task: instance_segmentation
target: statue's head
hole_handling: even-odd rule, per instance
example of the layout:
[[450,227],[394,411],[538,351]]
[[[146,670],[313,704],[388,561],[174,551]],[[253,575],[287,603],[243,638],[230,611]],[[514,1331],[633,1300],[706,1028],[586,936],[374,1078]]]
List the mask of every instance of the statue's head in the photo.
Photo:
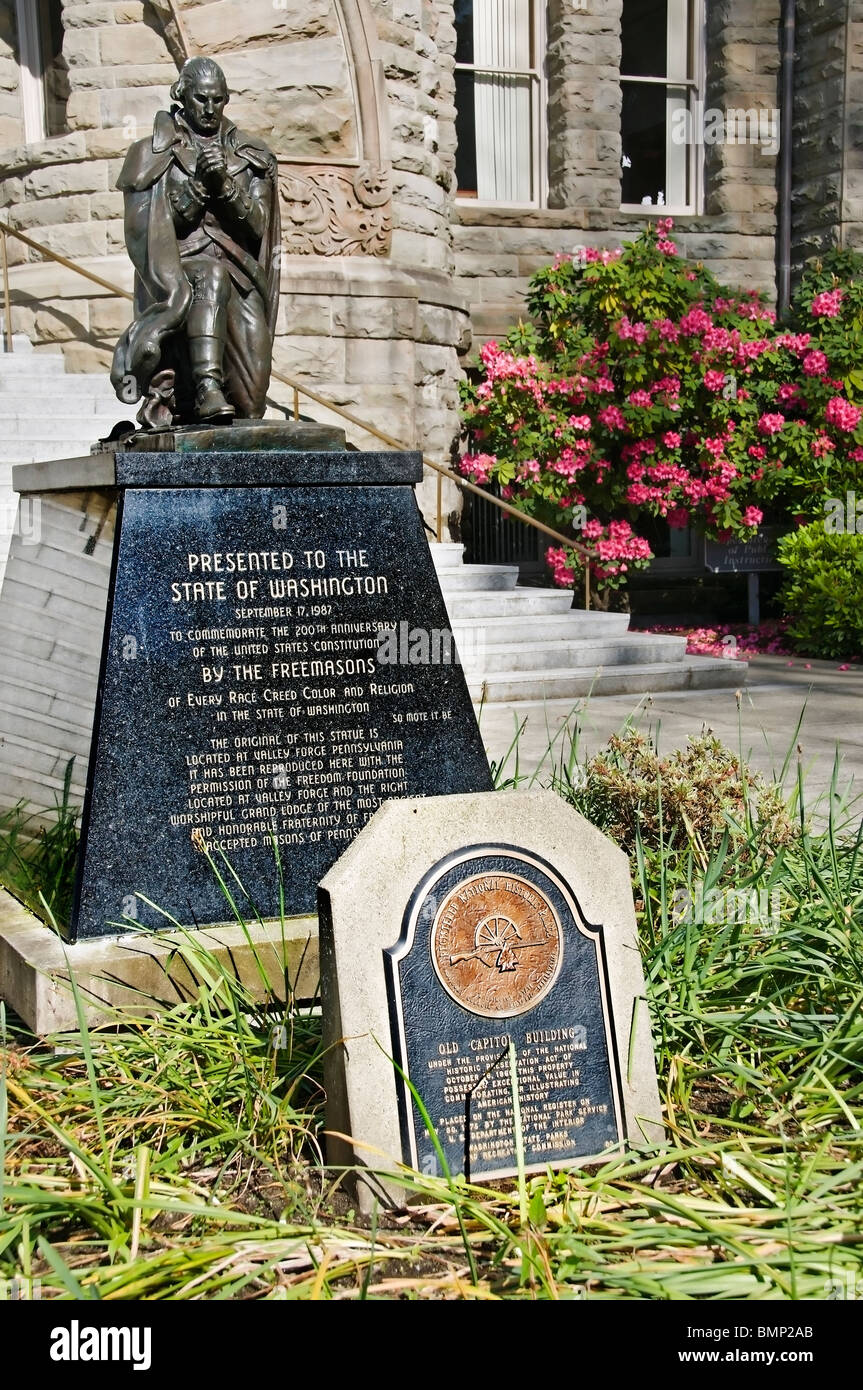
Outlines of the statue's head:
[[204,57],[193,57],[185,62],[176,81],[171,89],[172,99],[181,105],[186,119],[193,130],[201,134],[213,134],[219,130],[225,105],[228,99],[227,83],[222,69],[211,59]]

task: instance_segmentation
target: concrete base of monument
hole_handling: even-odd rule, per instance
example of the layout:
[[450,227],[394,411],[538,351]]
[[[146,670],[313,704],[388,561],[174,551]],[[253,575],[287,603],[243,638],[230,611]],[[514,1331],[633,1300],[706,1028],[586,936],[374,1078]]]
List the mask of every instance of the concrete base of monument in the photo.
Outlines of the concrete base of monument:
[[89,1025],[108,1022],[117,1009],[130,1016],[151,1016],[194,996],[202,980],[196,969],[196,955],[205,952],[212,958],[242,980],[257,1001],[265,998],[264,975],[271,983],[274,997],[284,998],[286,977],[297,1000],[311,1000],[317,995],[319,979],[318,928],[314,915],[248,925],[245,929],[234,923],[176,932],[124,934],[73,944],[66,943],[7,891],[0,889],[0,998],[40,1037],[78,1028],[78,1015],[69,977],[73,973]]

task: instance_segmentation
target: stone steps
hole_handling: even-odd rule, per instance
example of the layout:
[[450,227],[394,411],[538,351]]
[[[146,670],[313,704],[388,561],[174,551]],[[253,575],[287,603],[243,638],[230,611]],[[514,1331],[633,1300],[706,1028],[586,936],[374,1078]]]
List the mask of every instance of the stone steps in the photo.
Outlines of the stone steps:
[[[19,444],[7,438],[3,440],[2,428],[0,430],[0,461],[0,467],[5,464],[9,467],[20,463],[41,462],[63,458],[81,457],[89,454],[91,445],[100,435],[84,435],[83,430],[77,439],[66,436],[62,442],[49,438],[26,439],[22,437]],[[101,435],[107,433],[103,428]]]
[[571,609],[553,611],[549,613],[533,610],[526,613],[507,611],[500,615],[463,617],[453,610],[452,602],[447,601],[453,630],[459,639],[463,638],[476,644],[480,632],[488,644],[551,641],[561,637],[567,640],[623,637],[628,633],[628,614],[594,614]]
[[135,409],[116,399],[106,373],[66,374],[63,354],[35,352],[26,339],[15,338],[13,353],[0,352],[0,581],[3,573],[18,499],[11,489],[11,468],[16,464],[88,455],[92,445],[109,434],[118,421],[132,418]]
[[103,410],[97,412],[91,405],[90,410],[79,414],[61,413],[36,421],[30,416],[20,412],[6,416],[0,411],[0,438],[13,446],[19,439],[23,444],[30,441],[44,443],[62,441],[67,451],[69,442],[86,434],[93,444],[110,430],[117,421]]
[[[95,415],[122,419],[123,404],[107,394],[100,394],[89,390],[83,393],[59,393],[52,382],[46,387],[50,392],[51,404],[63,418],[69,418],[85,423]],[[20,391],[13,391],[7,380],[0,389],[0,421],[19,419],[34,419],[34,409],[24,410],[20,402]],[[134,411],[135,407],[127,406],[126,411]]]
[[117,399],[111,387],[106,374],[93,375],[89,374],[52,375],[33,378],[20,375],[6,375],[4,369],[5,357],[0,353],[0,407],[10,406],[25,388],[24,381],[34,396],[36,384],[50,394],[51,400],[62,401],[66,410],[75,411],[79,402],[90,402],[93,408],[109,411],[117,410],[119,419],[123,412],[137,409],[135,405],[126,405]]
[[518,579],[518,566],[476,565],[471,564],[459,570],[447,567],[438,576],[445,596],[451,593],[470,591],[505,591],[515,589]]
[[618,638],[569,638],[562,634],[552,640],[531,640],[500,644],[483,643],[471,648],[459,645],[458,629],[454,626],[454,632],[467,675],[480,670],[485,676],[505,672],[533,671],[537,673],[549,670],[598,668],[610,665],[619,666],[670,663],[675,664],[685,657],[685,637],[647,634],[634,634]]
[[65,360],[62,353],[44,353],[34,351],[29,341],[16,335],[13,339],[13,349],[12,353],[0,352],[0,375],[6,378],[17,376],[33,379],[49,376],[63,376],[65,372]]
[[[572,593],[566,590],[531,588],[524,587],[508,591],[495,591],[494,607],[495,615],[501,618],[505,616],[520,617],[555,615],[575,615],[581,611],[572,609]],[[488,590],[448,590],[443,583],[449,613],[453,621],[467,622],[474,619],[486,621],[489,605]],[[626,615],[592,615],[618,619],[622,617],[626,628]]]
[[727,660],[701,657],[686,657],[678,662],[643,663],[566,669],[535,671],[515,671],[478,678],[467,672],[469,690],[474,700],[489,703],[515,703],[566,698],[574,700],[590,696],[629,694],[639,696],[667,691],[694,689],[713,689],[738,685],[745,681],[746,673],[739,663]]
[[683,636],[629,632],[629,615],[572,609],[570,591],[519,587],[517,566],[464,565],[461,545],[432,545],[431,550],[472,698],[490,703],[519,703],[559,698],[578,699],[593,694],[642,694],[671,690],[721,687],[740,684],[745,676],[736,663],[718,658],[688,657]]

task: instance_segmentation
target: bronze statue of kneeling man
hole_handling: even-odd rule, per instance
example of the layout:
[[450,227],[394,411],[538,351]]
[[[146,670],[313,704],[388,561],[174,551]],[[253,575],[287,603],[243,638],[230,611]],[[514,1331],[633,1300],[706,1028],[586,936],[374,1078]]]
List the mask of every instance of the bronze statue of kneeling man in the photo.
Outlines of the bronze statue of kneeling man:
[[120,399],[131,403],[145,397],[138,418],[143,427],[158,429],[197,422],[213,424],[263,417],[269,380],[279,289],[280,225],[276,158],[261,141],[240,131],[223,115],[229,94],[222,68],[206,57],[188,59],[171,91],[173,108],[156,114],[152,135],[130,146],[118,183],[125,196],[125,239],[135,271],[135,319],[117,344],[110,378]]

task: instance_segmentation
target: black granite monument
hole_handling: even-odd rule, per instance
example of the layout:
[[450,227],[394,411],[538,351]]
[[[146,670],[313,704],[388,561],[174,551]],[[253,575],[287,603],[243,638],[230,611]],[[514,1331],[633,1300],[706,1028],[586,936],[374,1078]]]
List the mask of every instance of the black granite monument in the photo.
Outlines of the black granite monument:
[[195,454],[193,487],[188,454],[117,453],[118,523],[71,934],[81,938],[122,930],[124,917],[153,929],[224,921],[232,912],[203,850],[219,863],[241,911],[268,916],[314,912],[316,883],[386,797],[491,789],[489,771],[413,491],[422,467],[419,454],[328,452]]
[[279,287],[280,238],[276,161],[267,147],[226,121],[227,86],[221,69],[208,58],[189,59],[172,90],[174,104],[129,151],[118,185],[125,193],[127,246],[136,271],[134,320],[117,345],[111,377],[120,399],[145,402],[110,458],[110,477],[100,481],[117,499],[117,525],[71,932],[77,939],[122,931],[131,921],[150,930],[231,920],[234,910],[212,869],[215,861],[241,914],[265,917],[313,913],[317,882],[386,797],[490,789],[489,772],[413,492],[423,473],[420,454],[348,452],[341,432],[312,424],[263,422]]

